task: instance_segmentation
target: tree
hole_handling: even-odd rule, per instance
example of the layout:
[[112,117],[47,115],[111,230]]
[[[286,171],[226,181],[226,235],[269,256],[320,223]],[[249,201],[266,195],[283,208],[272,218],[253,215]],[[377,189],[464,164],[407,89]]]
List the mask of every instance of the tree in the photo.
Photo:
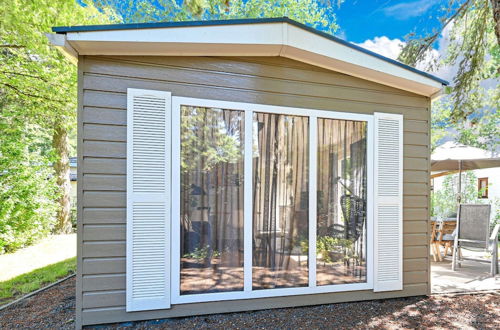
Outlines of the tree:
[[[446,90],[447,96],[439,107],[446,108],[447,117],[442,116],[447,124],[456,128],[457,139],[468,144],[495,149],[499,143],[499,133],[498,129],[500,122],[497,110],[500,102],[500,88],[490,89],[484,86],[497,84],[500,77],[500,2],[496,0],[470,0],[462,1],[450,0],[446,15],[442,19],[440,28],[432,34],[421,37],[412,34],[408,36],[408,40],[400,55],[398,60],[413,66],[420,62],[425,62],[430,51],[445,28],[449,29],[449,43],[442,59],[438,63],[431,62],[427,69],[434,69],[442,65],[452,66],[457,65],[458,70],[451,87]],[[439,126],[444,127],[442,121]]]
[[[9,130],[2,130],[0,138],[3,142],[20,133],[26,141],[17,145],[17,151],[14,144],[9,151],[3,151],[1,155],[5,160],[14,159],[18,152],[23,152],[28,159],[30,154],[39,153],[39,160],[23,164],[29,167],[53,164],[53,171],[47,175],[54,177],[58,192],[47,198],[56,199],[58,204],[55,228],[57,232],[65,233],[71,230],[71,223],[69,217],[69,154],[70,150],[68,136],[75,127],[76,99],[76,68],[61,54],[50,46],[44,34],[50,32],[51,26],[99,23],[109,22],[109,11],[99,11],[92,5],[81,6],[73,0],[13,0],[0,2],[0,14],[2,18],[0,29],[0,97],[3,101],[2,112],[2,124],[10,123]],[[41,140],[39,146],[45,153],[25,148],[36,138]],[[7,167],[2,174],[2,179],[6,180],[17,173],[13,169]],[[38,189],[43,192],[45,185],[50,185],[50,180],[36,182]],[[32,177],[19,178],[18,185],[28,185]],[[36,127],[31,136],[26,134],[26,127]],[[27,209],[32,205],[18,205]],[[6,201],[0,201],[2,207]],[[36,171],[31,174],[36,175]]]
[[[217,20],[241,18],[288,17],[310,26],[333,34],[338,28],[334,12],[334,5],[325,5],[323,0],[232,0],[186,0],[182,1],[168,0],[146,0],[130,1],[108,0],[94,0],[94,4],[99,8],[112,8],[124,23],[171,21],[210,20],[217,19]],[[337,1],[338,6],[342,1]]]

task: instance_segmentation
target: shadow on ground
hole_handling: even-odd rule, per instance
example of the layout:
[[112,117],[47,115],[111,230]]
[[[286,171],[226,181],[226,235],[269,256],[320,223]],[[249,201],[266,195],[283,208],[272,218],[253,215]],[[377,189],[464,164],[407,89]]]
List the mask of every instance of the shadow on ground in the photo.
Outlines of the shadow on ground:
[[[436,327],[441,328],[487,328],[496,329],[500,328],[500,291],[491,293],[460,295],[436,295],[429,297],[415,297],[335,304],[295,308],[288,308],[250,312],[212,315],[115,324],[92,327],[88,329],[164,329],[179,328],[183,329],[204,328],[315,328],[422,328]],[[23,328],[47,328],[74,329],[74,294],[75,290],[74,277],[45,291],[0,312],[0,329]]]

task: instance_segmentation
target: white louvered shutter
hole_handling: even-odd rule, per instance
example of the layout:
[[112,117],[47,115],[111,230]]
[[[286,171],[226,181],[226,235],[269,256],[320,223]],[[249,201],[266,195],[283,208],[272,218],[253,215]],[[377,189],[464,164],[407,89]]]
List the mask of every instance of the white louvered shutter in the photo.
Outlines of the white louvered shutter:
[[403,192],[403,115],[375,113],[375,206],[374,239],[375,243],[374,282],[374,291],[384,291],[403,290],[403,264],[402,260],[403,248],[402,244],[403,226],[402,218],[403,204],[402,196]]
[[135,89],[127,89],[127,224],[126,285],[127,311],[134,311],[170,308],[170,195],[171,119],[171,94],[167,92]]

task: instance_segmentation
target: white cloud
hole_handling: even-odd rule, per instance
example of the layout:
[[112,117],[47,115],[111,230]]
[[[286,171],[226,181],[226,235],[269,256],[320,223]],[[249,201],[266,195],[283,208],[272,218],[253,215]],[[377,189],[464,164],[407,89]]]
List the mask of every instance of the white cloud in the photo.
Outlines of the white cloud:
[[362,43],[358,44],[357,45],[374,52],[392,59],[397,59],[401,51],[401,48],[405,43],[399,39],[390,39],[384,35],[380,37],[376,37],[372,40],[366,40]]
[[392,17],[399,20],[405,20],[414,17],[420,16],[429,10],[432,6],[436,4],[435,0],[420,0],[412,2],[396,4],[388,7],[383,8],[382,10],[386,16]]
[[[405,44],[405,42],[399,39],[391,39],[386,36],[380,36],[373,39],[366,40],[362,43],[357,44],[357,45],[381,55],[396,60],[401,52],[402,48]],[[431,49],[424,60],[416,65],[416,68],[423,71],[428,71],[432,73],[430,69],[433,62],[439,59],[443,51],[445,50],[448,43],[448,33],[447,33],[440,37],[438,44],[440,49]],[[438,71],[433,73],[446,80],[451,80],[456,73],[457,67],[441,66]]]
[[[450,32],[453,27],[453,22],[446,26],[443,30],[437,41],[437,49],[431,49],[424,60],[415,65],[417,69],[428,72],[453,84],[453,80],[457,73],[459,64],[458,64],[463,57],[459,57],[454,65],[439,65],[437,68],[433,65],[436,60],[438,61],[446,56],[447,49],[450,42]],[[405,42],[399,39],[391,39],[386,36],[381,36],[370,39],[358,44],[360,46],[374,52],[392,59],[397,59]],[[489,79],[481,82],[481,87],[488,89],[497,87],[499,83],[497,79]]]

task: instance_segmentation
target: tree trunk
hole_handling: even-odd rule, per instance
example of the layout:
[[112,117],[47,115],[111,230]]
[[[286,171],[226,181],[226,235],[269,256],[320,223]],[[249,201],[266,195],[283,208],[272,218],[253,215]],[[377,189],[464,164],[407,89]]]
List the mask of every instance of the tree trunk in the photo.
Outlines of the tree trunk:
[[500,0],[490,0],[492,5],[493,16],[495,25],[495,33],[497,40],[498,45],[500,45]]
[[70,178],[69,155],[69,139],[67,130],[62,126],[57,124],[54,130],[52,143],[58,159],[53,164],[56,177],[56,181],[59,188],[60,195],[58,201],[59,205],[57,213],[55,231],[60,234],[70,233],[72,229],[72,226],[70,218],[70,191],[71,187]]

